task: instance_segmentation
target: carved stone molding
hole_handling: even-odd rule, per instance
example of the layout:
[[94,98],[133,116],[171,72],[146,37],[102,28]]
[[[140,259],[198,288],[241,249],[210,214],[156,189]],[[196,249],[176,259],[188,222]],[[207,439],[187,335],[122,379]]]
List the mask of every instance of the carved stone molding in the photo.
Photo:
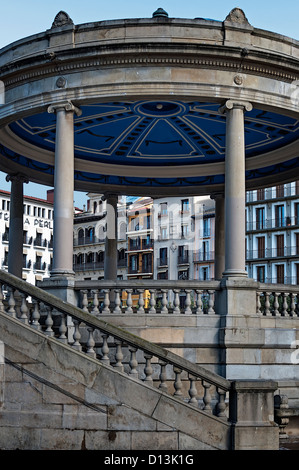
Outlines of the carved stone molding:
[[231,11],[227,16],[225,20],[226,22],[230,22],[239,24],[239,25],[243,24],[250,25],[250,24],[244,13],[242,9],[239,8],[235,8],[231,10]]
[[223,115],[226,111],[231,110],[235,108],[243,108],[245,112],[246,111],[251,111],[253,108],[252,104],[248,102],[235,100],[231,100],[229,99],[219,108],[219,112]]
[[18,173],[14,174],[8,174],[6,177],[6,181],[9,182],[16,181],[20,183],[29,183],[29,181],[28,177],[22,174]]
[[53,104],[48,107],[48,113],[54,113],[61,110],[65,110],[67,112],[73,112],[78,116],[79,116],[83,113],[82,112],[80,109],[73,105],[74,104],[70,101],[66,101],[66,102],[57,103]]
[[62,27],[66,25],[72,25],[74,24],[73,21],[68,14],[64,11],[60,11],[55,17],[51,28]]

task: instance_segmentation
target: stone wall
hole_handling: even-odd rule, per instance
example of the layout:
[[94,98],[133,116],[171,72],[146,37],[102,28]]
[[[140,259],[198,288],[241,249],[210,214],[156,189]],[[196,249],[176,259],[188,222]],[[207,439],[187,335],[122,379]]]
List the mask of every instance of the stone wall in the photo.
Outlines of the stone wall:
[[226,421],[207,414],[179,400],[126,375],[106,366],[74,349],[40,333],[12,318],[0,314],[0,379],[1,403],[0,438],[0,449],[5,450],[25,449],[40,450],[102,450],[139,450],[214,449],[229,449],[230,426]]

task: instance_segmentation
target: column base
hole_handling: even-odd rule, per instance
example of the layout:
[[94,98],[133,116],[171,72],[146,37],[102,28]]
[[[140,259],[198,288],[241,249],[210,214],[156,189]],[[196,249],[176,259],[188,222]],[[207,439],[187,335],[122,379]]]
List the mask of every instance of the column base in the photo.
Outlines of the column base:
[[226,269],[222,274],[222,276],[224,279],[229,278],[248,278],[248,274],[246,270],[242,270]]
[[65,278],[69,278],[73,279],[75,277],[75,273],[73,270],[55,269],[50,272],[50,278],[58,278],[56,277]]

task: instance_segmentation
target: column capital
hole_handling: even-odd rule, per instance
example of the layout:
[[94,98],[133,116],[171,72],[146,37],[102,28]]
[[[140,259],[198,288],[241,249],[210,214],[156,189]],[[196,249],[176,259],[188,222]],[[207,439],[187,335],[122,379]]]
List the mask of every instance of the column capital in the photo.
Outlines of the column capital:
[[227,111],[231,110],[235,108],[239,109],[243,109],[245,111],[250,111],[254,108],[253,107],[251,103],[246,101],[229,99],[219,108],[219,112],[222,114],[223,114]]
[[29,183],[29,181],[28,177],[22,174],[18,173],[14,174],[9,174],[6,176],[6,180],[7,182],[12,181],[16,181],[22,183]]
[[53,104],[48,107],[48,113],[54,113],[58,111],[63,110],[67,112],[73,112],[78,116],[80,116],[82,113],[83,112],[70,101],[63,101],[65,102],[61,102],[55,103]]

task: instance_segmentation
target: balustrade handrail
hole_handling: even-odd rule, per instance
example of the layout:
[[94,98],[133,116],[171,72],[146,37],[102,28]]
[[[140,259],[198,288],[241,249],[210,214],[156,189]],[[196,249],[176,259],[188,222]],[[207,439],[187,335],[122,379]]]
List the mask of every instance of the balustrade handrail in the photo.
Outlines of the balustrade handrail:
[[[225,392],[231,390],[231,382],[228,380],[196,364],[194,364],[168,350],[166,350],[160,346],[136,336],[129,332],[91,315],[79,308],[70,304],[47,292],[22,280],[15,276],[0,269],[0,282],[4,285],[8,286],[12,289],[32,298],[57,311],[64,316],[69,316],[78,324],[82,322],[87,327],[99,330],[109,336],[110,334],[116,340],[126,344],[130,347],[141,350],[147,355],[157,357],[162,363],[171,364],[175,370],[180,372],[185,371],[192,378],[198,378],[212,385]],[[24,323],[28,323],[28,318],[25,312],[28,308],[26,306],[22,308],[23,303],[20,309],[22,313],[21,320],[23,316]],[[108,285],[112,285],[110,281],[100,281]],[[47,329],[50,328],[53,321],[49,321]],[[10,308],[14,304],[9,299]]]
[[79,290],[88,288],[89,289],[135,289],[133,288],[140,289],[167,289],[171,290],[175,289],[210,290],[214,290],[216,291],[221,289],[221,282],[216,280],[203,281],[199,280],[164,280],[139,279],[135,280],[119,280],[115,281],[109,280],[75,280],[75,289]]

